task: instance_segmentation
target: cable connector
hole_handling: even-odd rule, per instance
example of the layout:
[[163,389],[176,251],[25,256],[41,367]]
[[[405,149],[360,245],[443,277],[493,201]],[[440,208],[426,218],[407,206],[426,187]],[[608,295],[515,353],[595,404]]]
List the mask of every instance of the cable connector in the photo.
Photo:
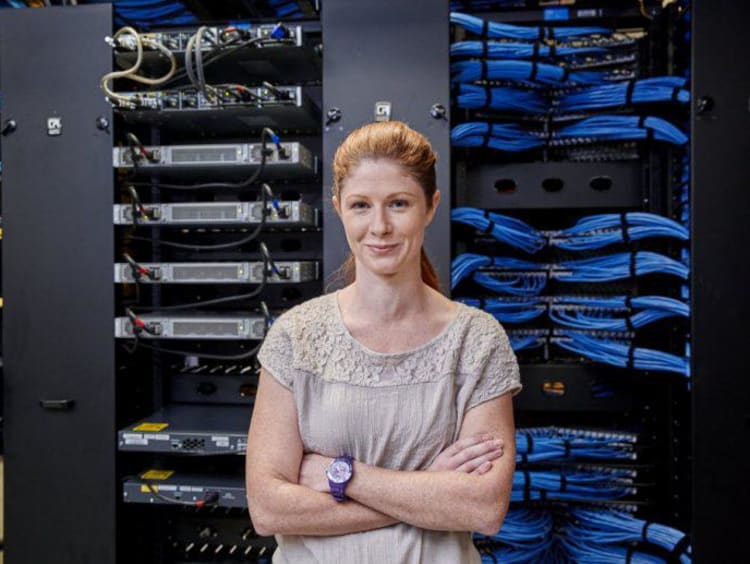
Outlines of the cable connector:
[[270,37],[276,40],[280,40],[289,37],[289,30],[284,24],[279,22],[273,28],[270,33]]

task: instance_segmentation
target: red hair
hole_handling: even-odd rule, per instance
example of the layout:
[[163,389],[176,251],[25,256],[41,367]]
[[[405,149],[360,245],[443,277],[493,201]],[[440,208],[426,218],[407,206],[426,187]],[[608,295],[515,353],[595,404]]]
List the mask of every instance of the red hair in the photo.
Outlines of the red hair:
[[[399,121],[388,121],[368,124],[352,131],[337,149],[333,162],[333,195],[340,201],[344,181],[364,159],[388,159],[400,165],[422,187],[428,210],[433,205],[434,197],[437,190],[435,166],[437,157],[426,137]],[[420,261],[421,277],[424,283],[440,292],[439,277],[422,247]],[[351,253],[336,273],[336,278],[347,284],[353,283],[355,276],[355,260]]]

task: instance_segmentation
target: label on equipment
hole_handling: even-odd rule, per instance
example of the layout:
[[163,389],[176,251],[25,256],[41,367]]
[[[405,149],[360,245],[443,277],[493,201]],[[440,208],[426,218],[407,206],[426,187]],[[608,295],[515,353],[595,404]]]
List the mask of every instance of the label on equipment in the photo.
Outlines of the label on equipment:
[[161,431],[170,425],[167,423],[157,423],[145,422],[136,426],[131,430],[138,431],[157,432]]
[[170,470],[163,470],[151,469],[140,475],[140,479],[153,480],[165,480],[175,473],[174,471]]

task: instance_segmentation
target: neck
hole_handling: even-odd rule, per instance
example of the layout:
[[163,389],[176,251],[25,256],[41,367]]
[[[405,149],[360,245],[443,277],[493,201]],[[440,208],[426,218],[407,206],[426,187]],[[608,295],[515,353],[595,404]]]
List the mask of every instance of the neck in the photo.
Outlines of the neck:
[[[423,283],[418,264],[415,272],[403,272],[391,277],[386,277],[374,275],[363,268],[359,270],[354,282],[342,291],[344,298],[342,307],[349,316],[353,315],[357,317],[364,316],[371,320],[381,322],[396,321],[415,314],[425,311],[431,292],[430,288]],[[356,303],[356,311],[352,310]]]

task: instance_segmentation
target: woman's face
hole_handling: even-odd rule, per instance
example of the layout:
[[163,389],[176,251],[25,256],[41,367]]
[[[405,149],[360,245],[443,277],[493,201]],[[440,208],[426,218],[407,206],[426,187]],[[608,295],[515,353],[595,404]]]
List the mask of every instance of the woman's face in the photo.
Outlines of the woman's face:
[[441,195],[436,191],[432,206],[428,208],[424,192],[418,183],[396,162],[385,159],[366,159],[353,169],[343,183],[339,199],[334,196],[333,204],[342,220],[348,243],[356,260],[358,272],[363,268],[377,275],[388,277],[414,269],[419,277],[420,252],[426,227],[431,221]]

